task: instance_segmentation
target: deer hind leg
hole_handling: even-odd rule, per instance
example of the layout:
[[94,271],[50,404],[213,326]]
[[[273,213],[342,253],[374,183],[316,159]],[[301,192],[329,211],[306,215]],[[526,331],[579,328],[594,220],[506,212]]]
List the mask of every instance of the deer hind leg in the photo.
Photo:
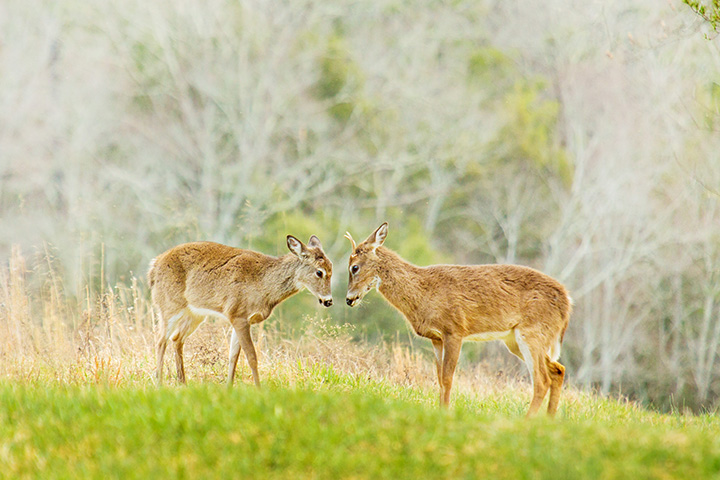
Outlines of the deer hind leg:
[[536,342],[532,342],[531,338],[517,330],[515,332],[515,341],[530,373],[533,385],[533,395],[527,415],[529,417],[537,413],[551,385],[551,379],[546,361],[550,359],[545,352],[540,348],[535,347]]
[[502,340],[510,352],[519,358],[525,363],[525,358],[520,350],[514,334],[510,334],[510,335],[502,339]]
[[561,391],[564,380],[565,371],[565,367],[561,364],[546,357],[546,363],[550,378],[550,393],[548,405],[548,413],[550,416],[554,416],[557,410]]
[[186,382],[184,368],[183,354],[184,340],[183,338],[178,338],[175,342],[175,354],[177,373],[178,381],[183,384],[187,383]]
[[172,316],[166,321],[167,316],[158,309],[157,313],[159,321],[160,329],[159,336],[156,348],[157,359],[156,370],[156,382],[158,386],[162,385],[164,356],[171,332],[177,322],[184,313],[180,312]]
[[163,362],[164,354],[166,349],[167,343],[167,339],[161,337],[157,344],[156,351],[157,360],[156,365],[156,383],[158,386],[162,385]]
[[163,331],[161,332],[160,337],[157,344],[156,351],[157,360],[156,369],[156,382],[158,386],[162,385],[163,367],[163,363],[164,355],[167,345],[168,339]]
[[172,318],[173,322],[168,322],[168,332],[172,332],[169,337],[175,342],[175,356],[178,382],[185,384],[186,380],[184,369],[184,361],[183,354],[184,344],[187,339],[207,317],[193,314],[192,311],[186,308],[178,314]]

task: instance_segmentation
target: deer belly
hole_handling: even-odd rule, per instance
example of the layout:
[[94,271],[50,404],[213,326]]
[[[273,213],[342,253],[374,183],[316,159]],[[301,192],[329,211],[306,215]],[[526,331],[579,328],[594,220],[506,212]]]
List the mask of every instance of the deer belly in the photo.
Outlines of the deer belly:
[[507,330],[503,331],[492,331],[475,333],[467,336],[462,340],[469,341],[483,341],[502,340],[512,335],[513,331],[511,330]]

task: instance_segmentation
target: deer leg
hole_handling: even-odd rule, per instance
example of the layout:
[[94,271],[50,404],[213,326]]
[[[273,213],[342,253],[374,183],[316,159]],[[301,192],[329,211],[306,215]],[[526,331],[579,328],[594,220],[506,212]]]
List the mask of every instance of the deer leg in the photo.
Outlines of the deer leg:
[[550,393],[548,405],[548,413],[550,416],[554,416],[557,410],[562,386],[564,381],[565,367],[561,364],[552,360],[548,357],[546,357],[546,362],[550,377]]
[[529,417],[534,415],[539,409],[547,393],[550,386],[550,378],[547,367],[543,357],[540,355],[535,356],[535,370],[533,374],[533,396],[527,415]]
[[449,406],[450,392],[452,387],[454,372],[458,361],[463,339],[449,335],[445,335],[443,339],[443,353],[441,379],[440,385],[441,391],[441,404],[445,406]]
[[503,341],[510,352],[519,358],[524,362],[525,360],[513,335],[503,339]]
[[181,383],[185,384],[186,382],[184,369],[183,352],[184,342],[184,338],[177,338],[175,341],[175,356],[177,372],[178,380]]
[[163,361],[168,339],[167,339],[165,335],[162,331],[160,337],[157,344],[157,354],[156,377],[156,382],[158,386],[162,385],[163,367]]
[[242,350],[244,350],[248,363],[252,372],[253,378],[256,386],[260,387],[259,375],[257,367],[257,357],[251,335],[249,321],[239,326],[238,333]]
[[434,348],[436,368],[437,372],[438,383],[440,387],[440,401],[442,404],[443,394],[442,369],[443,357],[443,344],[442,340],[432,339],[433,348]]
[[227,385],[230,387],[233,383],[238,359],[241,348],[240,338],[234,326],[233,325],[229,354],[229,368],[228,372]]
[[161,311],[157,308],[156,313],[158,317],[160,329],[156,350],[157,359],[156,370],[156,382],[158,386],[162,385],[164,356],[169,338],[169,331],[168,324],[175,321],[177,316],[171,317],[167,323],[165,320],[166,316],[163,315]]
[[[549,384],[550,394],[548,406],[548,414],[553,417],[558,407],[560,394],[564,379],[565,369],[563,365],[553,361],[546,355],[544,360],[549,374]],[[517,343],[514,338],[505,339],[505,343],[511,353],[517,356],[522,360],[525,361],[522,353]],[[534,370],[532,370],[531,374],[533,381],[533,386],[536,384]],[[528,362],[528,368],[530,368],[529,364]]]
[[547,356],[545,352],[533,347],[535,343],[524,334],[517,330],[515,332],[515,341],[530,373],[533,386],[533,395],[527,415],[529,417],[533,415],[538,411],[545,396],[550,386],[550,377],[545,360]]

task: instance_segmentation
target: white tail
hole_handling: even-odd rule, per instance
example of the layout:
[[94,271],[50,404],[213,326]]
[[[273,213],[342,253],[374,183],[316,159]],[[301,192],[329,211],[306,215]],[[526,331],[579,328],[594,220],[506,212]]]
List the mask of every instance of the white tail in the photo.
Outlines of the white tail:
[[353,249],[349,259],[349,281],[346,301],[351,307],[362,299],[372,288],[377,288],[384,297],[403,314],[416,333],[431,340],[434,345],[441,404],[448,405],[453,378],[463,340],[502,340],[510,351],[524,361],[533,379],[534,391],[528,415],[536,413],[549,389],[548,413],[552,415],[557,410],[565,369],[557,360],[560,354],[560,346],[569,321],[572,302],[565,288],[554,279],[531,268],[513,265],[478,265],[474,266],[442,265],[418,267],[407,262],[383,245],[388,229],[385,222],[363,242],[357,245],[347,233]]
[[244,350],[256,385],[260,384],[257,368],[257,358],[249,327],[266,319],[276,305],[305,287],[317,297],[320,303],[327,307],[332,305],[331,286],[332,264],[324,253],[319,238],[311,236],[307,246],[290,234],[286,240],[290,253],[280,257],[273,257],[256,252],[209,242],[198,242],[179,245],[168,250],[151,261],[148,276],[154,308],[159,320],[160,334],[157,346],[157,364],[156,377],[158,385],[162,383],[164,353],[169,340],[175,341],[177,374],[180,382],[185,383],[183,356],[184,342],[209,315],[229,321],[233,328],[229,357],[228,385],[232,385],[240,349]]

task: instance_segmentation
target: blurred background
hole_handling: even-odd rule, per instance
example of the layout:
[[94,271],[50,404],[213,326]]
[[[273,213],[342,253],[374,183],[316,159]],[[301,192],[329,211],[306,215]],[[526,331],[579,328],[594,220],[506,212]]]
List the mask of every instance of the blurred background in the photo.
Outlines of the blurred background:
[[[285,235],[318,235],[334,265],[334,308],[322,311],[307,292],[288,300],[268,321],[294,329],[307,314],[328,315],[336,325],[352,324],[357,337],[380,343],[394,338],[416,343],[401,317],[375,292],[356,310],[344,306],[349,245],[342,235],[348,229],[359,242],[385,220],[390,226],[387,245],[414,263],[518,263],[533,266],[563,281],[576,303],[562,353],[569,382],[608,393],[621,393],[662,408],[714,408],[720,387],[720,37],[680,0],[407,1],[401,0],[332,1],[134,0],[7,0],[0,3],[0,258],[5,266],[23,252],[22,270],[35,273],[28,288],[37,297],[89,298],[88,293],[132,284],[147,296],[144,276],[150,259],[175,244],[204,238],[277,256],[286,253]],[[523,367],[498,346],[465,346],[463,362],[496,356],[512,368]],[[42,322],[47,310],[34,309],[30,321]]]

